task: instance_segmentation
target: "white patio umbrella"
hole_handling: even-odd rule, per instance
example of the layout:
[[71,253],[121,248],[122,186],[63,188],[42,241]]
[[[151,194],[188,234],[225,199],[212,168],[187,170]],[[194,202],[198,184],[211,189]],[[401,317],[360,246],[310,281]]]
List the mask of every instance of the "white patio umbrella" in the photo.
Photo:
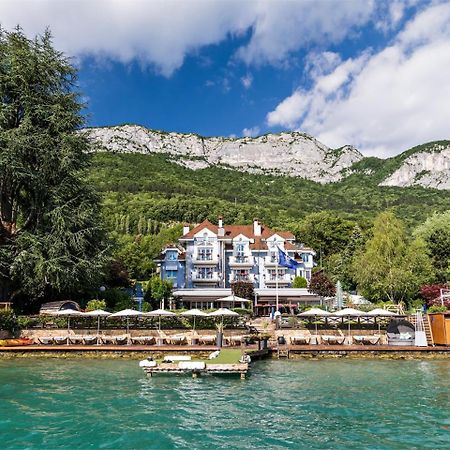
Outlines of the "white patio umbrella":
[[136,310],[130,309],[125,309],[109,315],[107,319],[116,318],[121,318],[125,317],[126,318],[127,330],[127,334],[129,334],[129,317],[135,317],[140,316],[143,314],[141,312]]
[[107,317],[111,315],[112,314],[108,312],[100,309],[99,310],[95,310],[84,313],[84,316],[95,317],[97,317],[97,345],[99,344],[100,324],[100,318],[103,317]]
[[[70,332],[70,318],[79,316],[84,315],[83,313],[77,310],[69,309],[63,309],[53,313],[53,315],[67,317],[67,329],[68,335]],[[67,337],[67,345],[69,345],[69,340]]]
[[[319,308],[311,308],[311,309],[298,314],[297,316],[304,317],[316,317],[314,318],[321,317],[327,317],[332,315],[330,312],[323,310]],[[315,322],[315,330],[316,334],[318,333],[317,320]]]
[[158,309],[153,311],[145,313],[144,314],[145,317],[159,317],[159,330],[161,330],[161,317],[173,316],[177,315],[173,312],[162,309]]
[[[365,314],[367,316],[374,317],[376,322],[376,317],[386,317],[399,316],[395,313],[381,308],[377,308],[372,310]],[[378,324],[378,331],[381,332],[381,325],[379,321]]]
[[221,303],[225,302],[238,303],[250,303],[250,300],[240,297],[236,296],[232,294],[232,295],[227,296],[222,298],[217,299],[216,301]]
[[239,314],[226,308],[219,308],[219,309],[215,311],[208,314],[209,317],[221,317],[221,326],[223,330],[223,325],[224,317],[234,317],[239,316]]
[[338,311],[332,314],[335,316],[342,317],[347,317],[348,319],[348,335],[350,339],[351,333],[351,323],[350,318],[353,317],[360,317],[365,315],[365,313],[359,310],[357,310],[353,308],[345,308],[343,309]]
[[179,315],[186,317],[193,317],[193,331],[195,331],[195,325],[196,317],[206,317],[209,315],[208,314],[198,309],[190,309],[190,310],[183,312]]

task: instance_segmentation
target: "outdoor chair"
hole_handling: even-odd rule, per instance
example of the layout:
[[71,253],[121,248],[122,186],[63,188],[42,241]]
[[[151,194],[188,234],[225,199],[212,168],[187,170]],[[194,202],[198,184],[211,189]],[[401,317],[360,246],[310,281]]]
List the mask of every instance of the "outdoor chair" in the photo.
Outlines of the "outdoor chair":
[[216,341],[216,336],[214,335],[201,335],[199,338],[199,340],[202,344],[209,345],[207,344],[214,345]]
[[233,335],[235,336],[230,336],[226,338],[226,342],[231,346],[238,346],[242,345],[244,338],[244,336],[240,335]]
[[181,345],[186,343],[186,337],[183,335],[173,335],[169,337],[170,344],[175,345]]
[[321,336],[322,342],[323,342],[329,345],[342,345],[345,341],[345,336],[343,337],[336,336],[330,335],[331,336],[326,335],[328,336]]
[[83,336],[77,335],[69,335],[69,340],[70,344],[82,344],[83,342]]
[[150,345],[155,343],[155,338],[152,336],[140,336],[138,337],[132,337],[131,340],[132,344],[146,345]]
[[55,342],[53,338],[54,337],[48,336],[50,337],[39,337],[38,339],[40,344],[47,345],[55,344],[53,343]]
[[307,345],[310,343],[311,337],[309,336],[291,336],[290,340],[292,345]]
[[122,335],[120,336],[116,336],[116,344],[119,345],[124,345],[128,343],[128,336],[126,335]]
[[54,336],[54,340],[55,344],[60,345],[67,344],[68,340],[68,336]]
[[366,345],[375,345],[379,344],[381,337],[380,335],[376,335],[372,336],[363,336],[363,344]]
[[101,338],[101,342],[104,344],[111,344],[115,345],[117,343],[116,338],[115,336],[102,336]]
[[83,337],[82,335],[82,340],[83,344],[88,345],[92,345],[97,343],[97,336],[89,335],[84,335]]

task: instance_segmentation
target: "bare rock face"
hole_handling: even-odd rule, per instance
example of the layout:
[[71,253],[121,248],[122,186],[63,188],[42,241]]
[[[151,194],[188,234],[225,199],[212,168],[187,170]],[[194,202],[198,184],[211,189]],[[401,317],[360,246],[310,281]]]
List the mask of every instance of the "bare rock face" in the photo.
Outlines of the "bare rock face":
[[[101,128],[93,128],[86,130],[95,144],[96,151],[106,151],[116,153],[138,153],[147,154],[156,153],[168,155],[172,162],[193,170],[199,170],[214,165],[252,173],[256,173],[299,177],[321,183],[337,182],[354,173],[353,164],[363,159],[363,155],[356,149],[349,145],[336,149],[331,149],[307,134],[296,132],[286,132],[278,134],[269,134],[253,138],[248,137],[235,139],[222,137],[203,137],[195,134],[167,133],[135,125],[124,125]],[[416,185],[439,189],[450,189],[450,145],[446,140],[422,146],[415,152],[403,159],[399,167],[379,185],[404,187]],[[368,169],[360,175],[369,177],[374,174]]]
[[417,185],[430,188],[441,189],[441,190],[450,189],[450,145],[436,145],[426,151],[415,153],[404,160],[400,167],[380,184],[383,186],[397,186],[401,187]]
[[351,146],[346,146],[336,150],[330,149],[309,135],[297,132],[265,135],[255,138],[241,138],[235,139],[219,137],[207,138],[192,134],[170,133],[159,132],[134,125],[126,125],[106,128],[94,128],[89,130],[90,137],[98,144],[97,150],[121,153],[162,153],[171,155],[174,162],[194,170],[201,169],[211,165],[219,165],[249,172],[300,177],[322,183],[336,182],[343,178],[344,169],[348,169],[356,162],[363,158],[360,152]]

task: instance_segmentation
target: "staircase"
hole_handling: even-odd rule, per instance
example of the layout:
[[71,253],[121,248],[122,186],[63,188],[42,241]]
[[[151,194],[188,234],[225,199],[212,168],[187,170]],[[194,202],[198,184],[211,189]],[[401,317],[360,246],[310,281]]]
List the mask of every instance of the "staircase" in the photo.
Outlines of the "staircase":
[[[428,345],[430,346],[434,346],[434,342],[432,333],[431,328],[429,316],[426,314],[423,315],[424,328],[427,340]],[[407,320],[415,326],[416,326],[416,317],[417,316],[413,315],[407,318]]]
[[282,345],[278,344],[277,349],[277,355],[278,359],[284,358],[289,359],[289,349],[287,345]]

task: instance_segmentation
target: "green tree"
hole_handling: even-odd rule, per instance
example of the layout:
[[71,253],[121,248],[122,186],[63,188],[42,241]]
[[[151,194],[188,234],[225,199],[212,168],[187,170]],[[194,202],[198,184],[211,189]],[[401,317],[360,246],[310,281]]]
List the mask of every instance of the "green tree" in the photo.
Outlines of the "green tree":
[[171,298],[173,290],[173,285],[171,281],[167,280],[162,280],[159,275],[155,275],[147,282],[146,289],[146,298],[155,310],[162,307],[167,308],[168,306],[168,300]]
[[253,304],[254,296],[254,292],[253,283],[244,281],[236,281],[231,284],[231,289],[234,295],[251,301],[249,305],[251,306]]
[[415,236],[424,240],[428,249],[436,273],[436,277],[439,282],[444,283],[450,279],[450,211],[447,211],[441,214],[437,213],[430,217],[421,225],[416,229],[414,234]]
[[367,241],[364,251],[357,255],[354,260],[353,268],[359,291],[371,301],[381,301],[388,300],[397,303],[403,301],[408,302],[417,296],[420,287],[432,278],[432,268],[425,244],[422,240],[416,239],[410,243],[407,242],[403,223],[389,210],[378,215],[374,222],[373,237]]
[[310,214],[303,219],[296,228],[295,233],[297,240],[311,246],[317,253],[319,259],[335,253],[341,252],[349,243],[355,226],[355,222],[339,217],[333,212],[324,211]]
[[83,107],[75,91],[76,71],[67,58],[53,48],[49,31],[33,40],[28,40],[19,28],[10,33],[0,29],[0,262],[0,282],[9,286],[13,297],[21,295],[36,298],[70,295],[98,283],[105,261],[104,235],[98,213],[100,209],[97,197],[85,181],[89,143],[86,135],[78,132],[84,121],[81,111]]
[[307,286],[307,281],[304,277],[298,276],[296,276],[293,281],[292,284],[292,288],[306,288]]

